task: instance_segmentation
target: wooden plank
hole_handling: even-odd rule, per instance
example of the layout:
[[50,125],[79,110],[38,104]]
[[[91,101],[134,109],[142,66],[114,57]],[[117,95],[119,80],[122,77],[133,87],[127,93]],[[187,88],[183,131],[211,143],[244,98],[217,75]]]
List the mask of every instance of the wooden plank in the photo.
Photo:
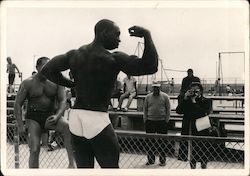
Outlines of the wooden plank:
[[[206,96],[204,97],[209,98],[213,100],[226,100],[230,101],[237,100],[241,100],[241,101],[245,99],[244,96]],[[147,96],[145,95],[137,95],[136,98],[139,99],[143,99]],[[179,97],[177,96],[169,95],[169,98],[172,99],[176,99]]]
[[227,124],[233,124],[237,125],[235,124],[239,125],[240,123],[240,125],[244,125],[244,120],[233,120],[223,119],[218,120],[222,123]]
[[213,112],[219,113],[222,112],[223,113],[224,112],[239,113],[244,113],[245,112],[243,108],[215,108],[217,109],[213,109]]

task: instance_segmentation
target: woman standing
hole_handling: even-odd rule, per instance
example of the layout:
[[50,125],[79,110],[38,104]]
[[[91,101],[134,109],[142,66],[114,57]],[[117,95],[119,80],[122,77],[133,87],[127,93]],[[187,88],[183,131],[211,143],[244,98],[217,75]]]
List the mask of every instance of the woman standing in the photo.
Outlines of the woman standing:
[[[196,124],[195,126],[196,119],[203,117],[209,114],[212,110],[212,103],[211,99],[208,99],[203,96],[203,89],[202,85],[198,82],[192,82],[189,87],[189,88],[185,93],[183,99],[183,101],[180,101],[176,109],[176,112],[180,114],[184,114],[183,119],[182,126],[182,130],[181,134],[184,135],[208,136],[209,136],[209,129],[205,129],[200,131],[197,131]],[[191,143],[192,145],[190,163],[191,168],[194,169],[196,168],[196,162],[201,162],[201,166],[204,170],[206,168],[208,160],[208,152],[209,154],[208,147],[208,142],[203,141],[199,140],[195,140]],[[188,142],[186,141],[182,141],[180,147],[178,159],[180,160],[187,161],[188,157]]]

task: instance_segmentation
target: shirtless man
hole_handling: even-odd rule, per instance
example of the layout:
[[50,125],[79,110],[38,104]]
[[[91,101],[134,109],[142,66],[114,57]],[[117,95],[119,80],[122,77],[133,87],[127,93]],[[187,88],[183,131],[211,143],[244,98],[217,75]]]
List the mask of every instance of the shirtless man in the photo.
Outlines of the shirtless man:
[[[75,87],[76,95],[76,100],[74,106],[69,115],[69,126],[72,136],[72,141],[76,162],[78,168],[94,168],[94,156],[102,168],[119,168],[119,146],[117,138],[109,119],[109,116],[107,112],[114,84],[120,71],[133,76],[148,74],[152,74],[156,72],[158,68],[158,56],[149,31],[141,27],[135,26],[130,28],[129,32],[131,36],[140,37],[144,37],[145,49],[142,58],[131,56],[121,52],[116,52],[112,53],[107,50],[118,49],[120,32],[119,27],[112,21],[105,19],[99,21],[95,26],[95,37],[92,43],[83,46],[78,49],[69,51],[65,54],[57,56],[47,63],[43,68],[41,72],[51,81],[63,86],[70,87]],[[70,68],[74,79],[74,82],[63,76],[61,72]]]
[[11,58],[9,57],[7,57],[7,73],[9,74],[8,77],[9,84],[8,87],[8,93],[14,93],[14,88],[13,86],[15,78],[15,71],[16,69],[19,75],[20,78],[21,76],[21,74],[17,66],[13,63]]
[[64,137],[65,146],[68,154],[69,164],[68,168],[73,168],[74,164],[73,153],[71,143],[71,136],[68,127],[68,123],[61,117],[64,111],[66,103],[66,97],[65,93],[64,88],[53,83],[46,79],[40,72],[41,68],[49,61],[49,58],[43,57],[38,59],[36,67],[38,71],[38,73],[30,77],[22,82],[16,97],[14,108],[14,113],[17,120],[19,134],[21,135],[25,132],[24,125],[22,119],[22,112],[21,108],[26,98],[28,102],[27,106],[26,123],[28,128],[29,144],[30,151],[29,164],[30,168],[39,168],[39,161],[40,145],[41,135],[45,130],[50,129],[54,129],[57,131],[62,133]]

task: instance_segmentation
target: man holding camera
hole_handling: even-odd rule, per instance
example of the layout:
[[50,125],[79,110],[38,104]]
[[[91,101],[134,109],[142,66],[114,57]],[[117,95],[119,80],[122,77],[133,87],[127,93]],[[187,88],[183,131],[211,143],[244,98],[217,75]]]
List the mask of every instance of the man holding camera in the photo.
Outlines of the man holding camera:
[[[194,82],[190,84],[189,89],[185,92],[184,96],[183,101],[179,102],[177,108],[176,107],[176,112],[180,114],[183,114],[182,129],[181,134],[184,135],[192,135],[205,136],[209,135],[208,129],[203,129],[205,130],[198,131],[195,123],[197,119],[208,115],[212,110],[212,100],[207,98],[203,97],[203,89],[202,85],[198,82]],[[203,169],[206,168],[208,160],[204,149],[205,143],[202,141],[197,140],[199,141],[193,141],[192,144],[192,151],[191,156],[190,165],[192,169],[196,168],[196,162],[200,161],[201,162],[201,166]],[[180,147],[178,159],[180,160],[187,161],[188,157],[188,142],[186,141],[182,141],[180,145]]]

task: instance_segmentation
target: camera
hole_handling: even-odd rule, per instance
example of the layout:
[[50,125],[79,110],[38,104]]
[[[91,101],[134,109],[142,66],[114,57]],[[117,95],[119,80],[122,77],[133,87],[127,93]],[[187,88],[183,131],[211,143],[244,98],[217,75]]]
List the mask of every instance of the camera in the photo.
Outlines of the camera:
[[192,97],[198,95],[199,90],[195,90],[191,89],[189,91],[189,96]]
[[193,96],[194,95],[194,91],[195,90],[191,89],[187,91],[189,94],[189,96]]

